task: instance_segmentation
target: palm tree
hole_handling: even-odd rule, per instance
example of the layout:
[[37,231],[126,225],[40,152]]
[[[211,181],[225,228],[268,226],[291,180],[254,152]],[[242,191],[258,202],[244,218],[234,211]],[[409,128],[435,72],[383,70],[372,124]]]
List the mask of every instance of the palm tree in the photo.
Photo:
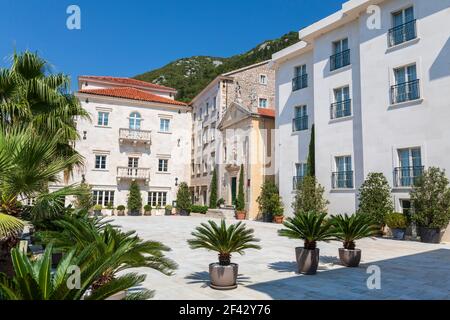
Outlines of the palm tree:
[[221,221],[220,226],[213,221],[209,220],[208,224],[203,223],[191,234],[196,238],[188,240],[188,243],[192,249],[196,249],[203,248],[209,250],[214,251],[219,253],[219,264],[223,266],[231,265],[231,254],[236,252],[242,255],[246,249],[262,249],[259,245],[254,244],[253,242],[259,242],[259,239],[254,238],[254,229],[246,229],[246,225],[241,222],[227,226],[225,220]]
[[346,214],[344,215],[332,216],[332,222],[335,227],[335,237],[343,242],[343,248],[350,250],[355,250],[356,245],[355,241],[363,238],[370,237],[376,234],[378,230],[378,227],[373,225],[368,217],[364,215],[358,214],[353,215],[349,216]]
[[67,215],[52,223],[59,229],[54,231],[46,231],[38,232],[38,236],[44,243],[51,244],[58,250],[66,254],[74,249],[76,255],[81,254],[85,248],[95,245],[90,254],[93,261],[102,260],[106,257],[115,257],[99,276],[93,284],[93,289],[100,289],[116,278],[118,273],[131,268],[146,267],[154,269],[166,275],[171,275],[173,271],[177,267],[176,263],[164,256],[164,252],[170,251],[170,249],[161,243],[153,241],[143,241],[133,232],[122,232],[118,228],[107,223],[103,223],[101,219],[86,217],[82,218],[75,216]]
[[321,213],[310,211],[311,212],[301,213],[292,218],[288,218],[284,223],[285,229],[279,230],[279,235],[293,239],[300,239],[304,240],[304,248],[310,250],[315,250],[319,241],[328,241],[333,240],[334,234],[333,225],[330,220],[326,220],[327,213]]
[[[134,273],[127,274],[114,278],[101,288],[94,290],[94,282],[103,274],[110,264],[117,260],[117,255],[106,256],[102,259],[92,260],[91,253],[95,248],[94,244],[87,247],[75,256],[75,249],[67,253],[58,265],[55,271],[51,272],[51,264],[52,245],[47,246],[44,255],[34,261],[30,260],[25,253],[16,248],[11,251],[12,258],[14,265],[15,276],[11,279],[0,273],[0,300],[103,300],[118,293],[141,284],[145,279],[145,275],[138,275]],[[130,295],[126,299],[149,299],[152,294],[149,290],[144,289]],[[71,271],[70,266],[79,266],[79,283],[70,280],[77,275]],[[67,284],[80,285],[74,288]]]

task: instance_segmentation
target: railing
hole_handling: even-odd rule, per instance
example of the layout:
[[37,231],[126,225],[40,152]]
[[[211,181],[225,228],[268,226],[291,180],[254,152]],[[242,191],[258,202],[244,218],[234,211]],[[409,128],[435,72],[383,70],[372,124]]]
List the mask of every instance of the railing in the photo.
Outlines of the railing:
[[336,172],[332,173],[332,188],[335,189],[349,189],[353,188],[353,171],[339,171],[341,172]]
[[411,187],[415,185],[420,177],[423,175],[424,170],[424,166],[413,166],[411,167],[398,167],[394,169],[394,186],[397,187]]
[[142,130],[138,130],[128,129],[123,128],[119,130],[119,138],[121,142],[127,141],[140,142],[150,143],[151,141],[151,131]]
[[411,81],[395,85],[391,87],[391,98],[393,104],[400,103],[408,101],[416,100],[420,98],[420,79]]
[[416,19],[396,27],[390,29],[388,33],[389,37],[389,44],[391,47],[414,39],[417,37],[416,26]]
[[303,117],[298,117],[293,119],[293,130],[294,132],[298,131],[307,130],[308,128],[308,116],[301,116]]
[[293,78],[292,83],[292,90],[294,91],[302,89],[307,87],[308,85],[308,75],[306,74],[299,76]]
[[117,170],[117,178],[120,179],[144,180],[149,180],[150,176],[150,169],[148,168],[140,168],[122,167],[118,167]]
[[351,103],[351,98],[347,100],[341,101],[331,104],[330,111],[330,119],[334,119],[351,116],[352,112]]
[[294,176],[293,179],[293,190],[296,190],[299,184],[303,182],[304,176]]
[[336,54],[335,54],[330,57],[330,71],[333,71],[339,69],[348,65],[350,65],[350,49],[349,49]]

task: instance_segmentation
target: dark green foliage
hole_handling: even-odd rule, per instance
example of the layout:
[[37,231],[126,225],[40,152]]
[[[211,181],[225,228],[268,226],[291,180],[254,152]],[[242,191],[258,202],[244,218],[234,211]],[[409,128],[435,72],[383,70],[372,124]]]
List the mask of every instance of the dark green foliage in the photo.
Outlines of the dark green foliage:
[[242,164],[241,166],[239,179],[238,192],[236,202],[236,210],[239,211],[244,211],[245,209],[245,204],[244,185],[244,165]]
[[206,214],[209,208],[208,206],[192,205],[191,208],[191,212],[194,213]]
[[310,176],[315,176],[315,126],[313,123],[311,131],[311,136],[309,148],[309,152],[307,162],[307,175]]
[[384,225],[385,217],[388,214],[393,212],[394,208],[392,200],[390,187],[386,178],[382,173],[369,173],[368,176],[362,185],[359,191],[359,205],[358,214],[362,214],[367,216],[372,219],[373,222],[379,224],[380,226]]
[[435,167],[431,167],[423,173],[423,175],[412,189],[411,195],[411,199],[414,209],[412,219],[417,225],[422,227],[443,229],[446,228],[450,220],[450,197],[449,180],[445,175],[445,171]]
[[313,211],[318,212],[326,212],[326,208],[329,202],[324,198],[324,188],[319,184],[314,176],[305,176],[302,181],[298,184],[294,201],[292,205],[295,214],[300,214],[300,213]]
[[190,194],[188,185],[184,182],[182,182],[179,186],[179,188],[177,194],[177,209],[182,210],[186,210],[186,211],[190,210],[192,205],[191,200],[191,196]]
[[260,213],[265,214],[282,215],[284,210],[281,197],[280,197],[278,188],[274,182],[270,181],[265,181],[261,188],[261,192],[259,197],[256,199],[259,205],[259,209]]
[[373,225],[371,219],[364,215],[353,215],[349,216],[346,214],[344,215],[332,216],[332,222],[334,226],[335,230],[335,235],[337,239],[343,241],[343,248],[350,250],[354,250],[356,245],[355,242],[357,240],[375,235],[378,231],[378,227]]
[[83,182],[84,183],[81,183],[79,188],[84,192],[76,197],[75,200],[75,208],[84,210],[88,210],[91,208],[93,201],[92,194],[92,190],[90,185]]
[[248,52],[227,58],[223,58],[203,56],[197,56],[189,58],[184,58],[173,62],[161,68],[136,76],[136,79],[159,84],[175,88],[179,91],[176,98],[181,101],[189,102],[214,79],[219,75],[225,73],[250,65],[267,60],[271,59],[273,53],[277,52],[299,41],[297,32],[291,32],[278,39],[264,42]]
[[128,197],[127,205],[128,209],[132,212],[138,212],[141,210],[142,206],[142,199],[139,186],[136,181],[133,181],[130,186],[130,189]]
[[317,246],[317,242],[322,241],[329,241],[334,239],[334,229],[331,220],[326,220],[327,213],[315,211],[311,211],[309,212],[303,212],[298,214],[293,218],[288,218],[283,224],[286,229],[279,230],[278,235],[294,239],[299,239],[304,240],[304,249],[314,250]]
[[230,265],[231,254],[235,252],[242,255],[246,249],[261,249],[259,245],[253,244],[260,241],[254,237],[254,230],[246,228],[246,225],[241,222],[227,226],[225,220],[222,220],[220,225],[218,225],[213,221],[208,221],[208,223],[203,223],[192,232],[193,239],[188,240],[189,246],[193,249],[197,249],[201,248],[218,252],[219,254],[219,262],[223,265]]
[[385,223],[389,228],[394,229],[403,229],[407,228],[408,223],[407,218],[404,214],[400,213],[396,213],[394,212],[386,215],[385,219]]
[[213,172],[210,189],[210,193],[209,208],[213,209],[217,208],[217,196],[218,198],[217,191],[217,172],[216,167]]

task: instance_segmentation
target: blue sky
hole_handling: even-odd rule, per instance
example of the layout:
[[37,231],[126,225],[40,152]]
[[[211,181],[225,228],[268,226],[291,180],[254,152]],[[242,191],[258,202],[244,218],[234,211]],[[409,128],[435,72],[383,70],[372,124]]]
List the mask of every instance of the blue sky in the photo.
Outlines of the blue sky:
[[[164,65],[178,58],[201,55],[226,57],[246,51],[265,40],[276,38],[290,31],[296,31],[338,10],[345,0],[229,0],[225,1],[205,0],[164,0],[159,1],[149,0],[108,1],[104,0],[0,0],[0,67],[8,66],[8,59],[14,50],[21,51],[27,49],[38,52],[53,65],[55,72],[63,72],[70,75],[73,79],[80,75],[133,76]],[[67,7],[73,3],[81,8],[81,30],[70,30],[66,29]]]

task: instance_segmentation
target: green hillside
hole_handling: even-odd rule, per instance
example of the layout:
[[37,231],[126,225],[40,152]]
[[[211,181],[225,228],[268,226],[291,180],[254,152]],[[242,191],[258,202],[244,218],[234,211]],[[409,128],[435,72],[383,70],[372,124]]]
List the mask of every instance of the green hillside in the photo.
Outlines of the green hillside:
[[266,41],[247,52],[227,58],[203,56],[196,56],[177,60],[161,68],[136,76],[135,79],[141,80],[176,88],[178,92],[177,100],[188,102],[192,100],[202,89],[218,75],[256,63],[270,59],[272,54],[285,48],[299,41],[297,32],[291,32],[279,38]]

